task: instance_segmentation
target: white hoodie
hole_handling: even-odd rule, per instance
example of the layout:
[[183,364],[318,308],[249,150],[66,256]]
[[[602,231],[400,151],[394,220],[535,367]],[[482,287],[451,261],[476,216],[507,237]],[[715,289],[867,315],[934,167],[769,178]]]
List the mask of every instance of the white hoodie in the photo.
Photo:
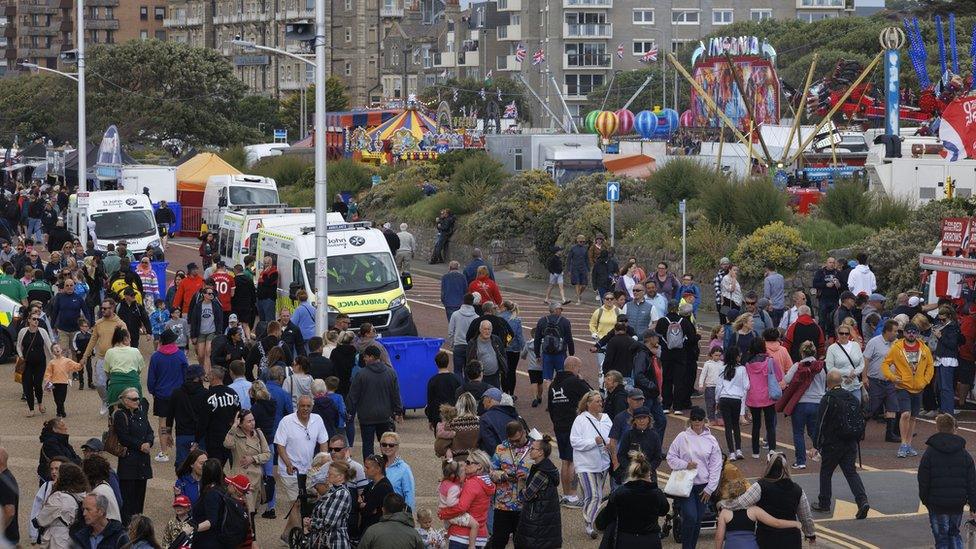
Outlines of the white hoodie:
[[[577,472],[588,473],[607,472],[610,466],[610,457],[608,448],[605,444],[609,441],[612,422],[607,414],[601,414],[600,418],[596,418],[585,410],[575,418],[570,434],[570,442],[573,448],[573,462]],[[597,435],[603,438],[604,444],[597,444]]]
[[876,279],[874,274],[868,265],[859,264],[849,273],[848,280],[848,289],[856,296],[861,293],[865,293],[869,295],[875,292],[877,288]]

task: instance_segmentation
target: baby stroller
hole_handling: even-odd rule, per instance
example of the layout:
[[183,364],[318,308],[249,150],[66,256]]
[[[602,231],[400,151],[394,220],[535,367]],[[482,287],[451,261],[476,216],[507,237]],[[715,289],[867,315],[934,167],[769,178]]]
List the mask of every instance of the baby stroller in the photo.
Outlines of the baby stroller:
[[[664,540],[668,535],[672,535],[675,542],[682,543],[682,519],[680,513],[680,503],[677,498],[667,495],[668,498],[672,500],[670,512],[665,516],[661,531],[661,536]],[[701,523],[701,530],[714,530],[717,525],[718,510],[715,502],[710,500],[705,505],[705,511]]]
[[307,486],[307,475],[303,474],[297,474],[298,492],[298,497],[300,517],[299,526],[292,528],[288,535],[288,545],[292,548],[299,548],[306,547],[307,538],[304,528],[304,520],[310,517],[315,503],[314,499],[309,497]]

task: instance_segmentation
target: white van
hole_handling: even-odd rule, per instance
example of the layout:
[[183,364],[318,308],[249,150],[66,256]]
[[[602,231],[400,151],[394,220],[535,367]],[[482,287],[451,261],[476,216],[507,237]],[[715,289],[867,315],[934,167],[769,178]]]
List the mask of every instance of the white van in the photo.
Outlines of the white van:
[[258,230],[263,227],[280,229],[284,227],[313,226],[315,222],[314,208],[268,207],[244,207],[226,210],[221,218],[217,232],[218,248],[221,257],[229,267],[242,262],[245,256],[256,254]]
[[[417,330],[404,292],[412,287],[409,278],[403,280],[396,267],[394,258],[381,231],[372,228],[370,222],[346,223],[339,214],[329,213],[327,218],[329,235],[328,241],[329,319],[331,325],[337,313],[349,314],[354,328],[368,322],[384,335],[417,335]],[[297,304],[293,297],[298,289],[306,289],[314,302],[315,276],[318,263],[315,252],[314,226],[277,229],[261,228],[258,232],[257,257],[271,256],[275,258],[279,274],[277,309],[293,309]]]
[[123,239],[128,243],[128,250],[136,254],[144,252],[148,246],[161,247],[161,241],[154,215],[154,211],[148,197],[143,194],[120,191],[94,191],[71,196],[69,200],[68,229],[73,235],[79,235],[87,228],[89,220],[94,223],[95,250],[106,251],[108,243],[114,244]]
[[149,195],[151,202],[157,203],[163,200],[170,202],[177,202],[176,179],[176,166],[139,165],[124,165],[120,171],[120,182],[123,190],[132,193],[140,193]]
[[219,226],[220,215],[229,208],[237,206],[266,205],[279,205],[279,198],[275,179],[252,175],[238,174],[236,175],[213,175],[208,178],[202,202],[203,214],[203,221],[212,226]]

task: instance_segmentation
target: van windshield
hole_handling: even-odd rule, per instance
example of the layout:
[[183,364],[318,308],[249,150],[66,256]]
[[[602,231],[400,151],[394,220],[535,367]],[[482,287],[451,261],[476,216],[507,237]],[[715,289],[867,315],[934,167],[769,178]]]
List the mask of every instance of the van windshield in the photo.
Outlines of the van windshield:
[[107,239],[112,240],[147,237],[156,234],[156,224],[152,212],[148,210],[115,212],[95,214],[91,218],[95,225],[95,234],[98,239]]
[[[352,255],[332,256],[328,257],[328,290],[330,295],[343,295],[374,292],[391,290],[399,285],[399,278],[390,253],[361,253]],[[312,292],[316,291],[315,284],[316,258],[305,260],[306,269]]]
[[277,190],[265,188],[234,186],[229,187],[229,200],[231,205],[248,205],[271,204],[277,204],[279,199]]

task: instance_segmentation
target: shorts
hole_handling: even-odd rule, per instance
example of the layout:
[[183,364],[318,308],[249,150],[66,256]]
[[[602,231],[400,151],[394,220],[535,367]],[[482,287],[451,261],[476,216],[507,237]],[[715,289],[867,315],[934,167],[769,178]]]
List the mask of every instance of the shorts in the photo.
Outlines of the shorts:
[[882,404],[886,412],[895,412],[899,410],[899,405],[894,384],[886,379],[870,378],[870,383],[868,387],[869,403],[868,409],[872,414],[880,411]]
[[566,354],[550,354],[542,353],[542,370],[544,379],[552,381],[555,372],[563,371],[564,362],[566,357]]
[[283,476],[279,475],[277,479],[278,501],[282,500],[293,501],[297,500],[299,493],[299,486],[297,476]]
[[528,374],[530,383],[535,384],[542,384],[543,380],[543,372],[540,370],[528,370]]
[[959,358],[959,364],[956,368],[955,374],[956,378],[956,382],[966,385],[971,386],[974,384],[974,378],[976,378],[976,364],[975,362]]
[[922,399],[922,393],[910,393],[909,391],[902,389],[896,389],[896,395],[898,403],[898,411],[901,413],[910,412],[911,417],[917,417],[921,409]]
[[199,343],[212,342],[216,338],[218,334],[214,333],[208,334],[202,334],[198,336],[197,341]]
[[562,285],[564,282],[564,278],[562,273],[549,273],[549,284],[554,285]]
[[573,460],[573,448],[570,442],[570,435],[569,431],[564,433],[556,433],[555,439],[556,438],[559,456],[560,460],[572,462]]
[[171,398],[155,397],[153,399],[153,415],[157,417],[170,417],[172,410]]
[[582,286],[586,286],[589,282],[589,273],[587,269],[583,268],[576,268],[571,271],[570,277],[572,285]]

